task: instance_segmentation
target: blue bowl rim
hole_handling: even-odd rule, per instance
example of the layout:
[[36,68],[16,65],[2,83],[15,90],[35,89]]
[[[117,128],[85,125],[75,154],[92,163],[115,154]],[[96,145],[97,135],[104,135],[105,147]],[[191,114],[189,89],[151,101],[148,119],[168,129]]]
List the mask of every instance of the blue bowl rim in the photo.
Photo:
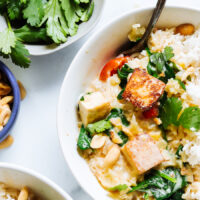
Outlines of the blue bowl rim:
[[8,122],[3,128],[0,132],[0,142],[1,142],[8,136],[9,132],[9,131],[13,125],[15,121],[19,110],[20,102],[21,100],[19,87],[16,79],[14,75],[10,70],[4,63],[0,61],[0,71],[5,74],[9,82],[12,89],[13,95],[14,97],[13,104],[11,112],[11,114],[10,118]]

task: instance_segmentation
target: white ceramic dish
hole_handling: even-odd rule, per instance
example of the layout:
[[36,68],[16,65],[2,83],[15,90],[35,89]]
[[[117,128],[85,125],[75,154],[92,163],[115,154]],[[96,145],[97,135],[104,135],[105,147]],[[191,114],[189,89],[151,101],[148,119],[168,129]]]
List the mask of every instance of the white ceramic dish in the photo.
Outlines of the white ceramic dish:
[[[54,44],[50,45],[26,45],[26,46],[29,51],[31,55],[37,56],[49,54],[55,52],[68,46],[74,42],[81,38],[85,35],[90,31],[92,30],[99,20],[101,15],[102,14],[105,3],[105,0],[94,0],[95,5],[93,13],[89,21],[80,24],[79,27],[77,34],[72,37],[69,37],[67,41],[67,42],[64,43],[58,46]],[[0,31],[4,29],[6,26],[6,24],[4,18],[0,16]]]
[[[152,8],[147,8],[145,9],[139,9],[125,14],[116,19],[92,36],[76,55],[66,75],[61,89],[58,107],[57,119],[58,131],[61,146],[66,160],[73,174],[86,192],[91,195],[91,197],[97,200],[111,200],[107,195],[107,191],[102,188],[95,177],[90,170],[86,162],[77,152],[77,140],[78,134],[76,109],[78,100],[81,93],[85,90],[87,85],[98,75],[104,63],[114,56],[116,51],[127,39],[127,35],[130,30],[132,24],[139,23],[146,26],[152,13]],[[182,23],[192,23],[195,25],[200,24],[200,10],[190,8],[172,7],[166,7],[161,16],[157,25],[160,27],[176,26]]]
[[48,179],[41,175],[31,170],[26,169],[18,166],[16,165],[5,163],[0,163],[0,182],[2,182],[6,184],[8,184],[8,186],[20,189],[25,186],[29,187],[33,192],[42,198],[46,199],[47,200],[72,200],[72,198],[67,194],[58,186]]

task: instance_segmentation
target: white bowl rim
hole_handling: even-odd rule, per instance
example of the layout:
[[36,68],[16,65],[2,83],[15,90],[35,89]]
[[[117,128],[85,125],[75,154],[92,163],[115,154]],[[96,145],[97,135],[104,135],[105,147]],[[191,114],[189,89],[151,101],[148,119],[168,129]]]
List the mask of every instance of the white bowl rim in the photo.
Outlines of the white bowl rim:
[[[92,40],[102,34],[109,26],[122,18],[123,18],[133,13],[151,10],[155,8],[156,7],[150,6],[146,6],[148,7],[136,8],[134,10],[123,13],[114,19],[113,19],[109,21],[102,27],[93,34],[84,44],[77,53],[76,55],[73,59],[66,73],[62,84],[60,90],[57,107],[57,131],[62,152],[66,162],[72,174],[83,190],[91,197],[93,196],[87,191],[85,184],[84,185],[80,182],[78,177],[73,169],[73,165],[68,158],[65,153],[63,147],[64,145],[61,139],[61,132],[59,124],[60,115],[58,114],[61,112],[62,108],[60,107],[63,96],[65,83],[71,73],[72,69],[72,67],[76,61],[79,57],[79,56],[82,52],[88,45]],[[197,8],[193,6],[188,6],[182,5],[178,6],[174,5],[168,5],[164,7],[168,9],[180,9],[193,10],[199,12],[200,12],[200,8]]]
[[30,169],[14,164],[3,162],[0,163],[0,168],[2,168],[14,170],[30,175],[38,179],[49,186],[50,187],[57,191],[60,194],[67,200],[73,200],[63,189],[51,180],[43,175],[39,174],[40,173],[33,171],[35,170]]
[[[79,34],[77,38],[74,40],[64,42],[63,45],[59,45],[55,48],[50,51],[44,51],[41,53],[30,53],[31,56],[39,56],[48,55],[58,51],[65,48],[65,47],[69,46],[77,41],[88,34],[98,23],[99,22],[103,12],[105,8],[106,0],[100,0],[103,2],[102,7],[98,16],[94,23],[87,29],[83,33]],[[88,23],[86,22],[81,22],[84,23]],[[73,36],[72,37],[73,39]]]

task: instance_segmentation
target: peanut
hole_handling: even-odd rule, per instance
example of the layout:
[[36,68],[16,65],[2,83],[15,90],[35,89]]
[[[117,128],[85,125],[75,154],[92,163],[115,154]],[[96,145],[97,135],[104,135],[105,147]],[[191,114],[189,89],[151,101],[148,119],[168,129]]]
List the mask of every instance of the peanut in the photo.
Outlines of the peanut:
[[192,35],[194,33],[195,29],[194,25],[187,23],[183,24],[182,24],[176,27],[175,32],[176,34],[179,33],[182,35],[187,36],[188,35]]

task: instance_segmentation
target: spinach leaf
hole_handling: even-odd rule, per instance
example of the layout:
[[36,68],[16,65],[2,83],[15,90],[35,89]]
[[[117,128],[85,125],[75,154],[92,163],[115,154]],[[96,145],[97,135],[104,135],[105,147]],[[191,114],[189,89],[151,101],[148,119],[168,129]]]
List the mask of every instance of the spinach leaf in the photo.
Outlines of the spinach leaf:
[[[153,195],[156,200],[160,200],[167,199],[171,197],[173,197],[173,195],[178,196],[180,192],[180,190],[184,188],[185,187],[187,183],[185,179],[185,177],[180,174],[180,170],[176,168],[170,167],[160,171],[152,170],[150,173],[145,176],[144,181],[140,182],[137,186],[133,187],[132,188],[129,192],[138,191],[144,192]],[[165,174],[165,176],[161,176],[161,174]],[[172,177],[173,181],[171,179]]]
[[179,146],[176,152],[176,156],[179,160],[181,158],[180,153],[182,151],[183,147],[183,145],[179,145]]
[[101,133],[106,131],[112,128],[112,123],[111,125],[110,121],[105,120],[101,120],[101,121],[96,122],[92,124],[88,124],[86,128],[88,132],[92,135],[94,135],[96,133]]
[[81,126],[83,127],[81,127],[79,136],[77,146],[78,144],[78,146],[81,150],[85,150],[90,148],[91,138],[88,133],[86,129],[85,129],[83,125]]
[[182,105],[181,101],[177,98],[175,97],[170,97],[172,98],[167,98],[166,100],[160,109],[160,114],[159,114],[162,121],[162,124],[165,130],[168,126],[168,125],[172,124],[176,126],[178,126],[179,122],[178,121],[178,116],[179,114],[182,109]]
[[118,69],[118,77],[120,78],[121,82],[120,81],[120,85],[123,89],[126,85],[127,83],[127,78],[130,72],[131,74],[133,71],[132,67],[131,69],[127,64],[123,64],[125,65],[120,69]]
[[111,119],[112,118],[120,117],[123,125],[125,126],[129,126],[130,123],[129,122],[126,118],[124,114],[123,116],[123,112],[122,109],[117,108],[113,108],[107,118],[107,120]]
[[113,187],[108,189],[108,190],[112,192],[115,191],[120,191],[125,190],[129,187],[125,184],[120,184],[118,185]]
[[119,100],[123,99],[122,95],[125,90],[125,88],[123,88],[118,95],[117,98]]
[[196,107],[187,107],[189,108],[185,108],[179,119],[179,124],[183,127],[192,131],[198,131],[200,128],[200,108]]
[[175,72],[177,69],[176,64],[169,60],[174,56],[173,51],[173,50],[171,47],[167,46],[162,53],[157,52],[153,53],[152,54],[148,48],[146,49],[147,53],[149,56],[149,62],[147,66],[147,70],[149,74],[157,78],[166,83],[167,83],[168,79],[173,78],[175,78]]
[[123,142],[119,145],[122,146],[128,142],[128,136],[126,135],[121,131],[120,132],[119,130],[118,135],[121,139]]

